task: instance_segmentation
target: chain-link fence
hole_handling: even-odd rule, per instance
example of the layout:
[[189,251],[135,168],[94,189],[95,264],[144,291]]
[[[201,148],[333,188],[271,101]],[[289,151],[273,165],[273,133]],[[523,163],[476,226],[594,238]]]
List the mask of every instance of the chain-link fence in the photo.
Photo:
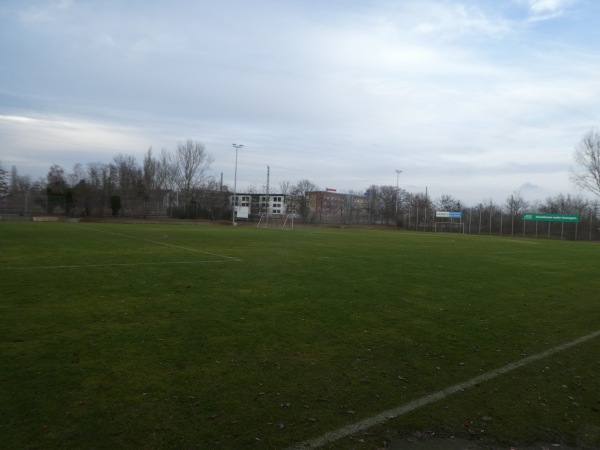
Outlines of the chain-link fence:
[[[579,221],[574,223],[543,221],[526,221],[522,219],[522,214],[508,214],[499,210],[491,210],[487,208],[468,208],[461,211],[461,217],[442,219],[436,217],[436,211],[432,209],[425,209],[412,208],[404,211],[400,220],[403,229],[415,231],[438,231],[471,234],[505,236],[515,236],[574,240],[600,240],[600,219],[596,210],[592,208],[579,213]],[[439,226],[444,223],[462,224],[459,226]]]

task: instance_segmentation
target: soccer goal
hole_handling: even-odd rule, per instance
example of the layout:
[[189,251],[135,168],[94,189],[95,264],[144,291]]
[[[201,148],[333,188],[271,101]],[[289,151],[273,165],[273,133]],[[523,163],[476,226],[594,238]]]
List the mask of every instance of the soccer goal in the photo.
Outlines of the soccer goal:
[[271,214],[263,213],[260,218],[256,228],[280,229],[293,230],[294,226],[294,219],[293,214]]
[[434,231],[437,232],[455,232],[464,234],[464,223],[460,222],[435,222]]

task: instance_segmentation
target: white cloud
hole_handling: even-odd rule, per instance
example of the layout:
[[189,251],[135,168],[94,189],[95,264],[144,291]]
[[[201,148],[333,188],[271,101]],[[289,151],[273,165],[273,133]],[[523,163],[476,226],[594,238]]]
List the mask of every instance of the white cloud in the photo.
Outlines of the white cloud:
[[572,147],[600,114],[600,53],[592,47],[585,51],[571,33],[551,33],[562,21],[544,23],[544,35],[526,20],[564,14],[576,2],[502,2],[377,1],[341,7],[301,2],[224,2],[190,2],[179,8],[162,6],[160,2],[127,3],[75,2],[66,10],[39,7],[39,17],[54,17],[58,21],[18,27],[0,14],[0,38],[11,32],[15,42],[0,49],[6,56],[1,74],[0,141],[12,161],[55,162],[69,168],[74,162],[109,161],[118,152],[140,155],[150,147],[172,149],[180,139],[201,139],[215,156],[214,174],[232,175],[231,142],[245,144],[237,183],[261,185],[267,163],[271,165],[273,182],[308,178],[323,186],[360,190],[370,183],[395,184],[395,168],[401,169],[403,186],[440,191],[455,185],[464,202],[504,194],[528,183],[537,184],[539,194],[569,186],[559,167],[568,169]]
[[580,2],[580,0],[521,0],[529,10],[530,15],[529,20],[535,22],[549,20],[558,18],[565,14],[570,8]]
[[[85,164],[99,160],[107,163],[118,153],[132,154],[141,156],[149,146],[143,132],[135,127],[67,117],[40,117],[9,115],[0,115],[0,135],[6,147],[19,149],[18,153],[10,154],[3,158],[2,164],[28,167],[34,176],[42,176],[51,164],[64,165],[67,170],[77,162]],[[107,157],[107,149],[113,156]]]
[[530,10],[534,13],[538,14],[549,13],[553,13],[563,11],[577,2],[579,0],[529,0],[528,2]]
[[437,3],[419,3],[419,8],[425,8],[426,14],[416,19],[416,24],[413,29],[416,33],[435,38],[448,39],[461,38],[471,36],[484,36],[488,37],[501,36],[512,31],[513,27],[512,22],[500,16],[492,15],[474,5]]

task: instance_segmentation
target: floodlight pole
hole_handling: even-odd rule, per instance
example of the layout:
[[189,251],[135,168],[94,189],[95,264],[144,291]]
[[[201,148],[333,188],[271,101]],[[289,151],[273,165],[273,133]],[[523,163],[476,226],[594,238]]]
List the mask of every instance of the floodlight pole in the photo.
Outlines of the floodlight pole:
[[235,147],[236,151],[235,167],[234,178],[234,191],[233,195],[232,214],[232,222],[235,227],[236,224],[236,200],[237,178],[237,166],[238,154],[238,150],[243,147],[243,143],[239,145],[234,143],[232,146]]
[[398,204],[399,184],[399,174],[403,172],[400,170],[396,170],[397,176],[396,196],[395,207],[395,226],[397,229],[398,211]]

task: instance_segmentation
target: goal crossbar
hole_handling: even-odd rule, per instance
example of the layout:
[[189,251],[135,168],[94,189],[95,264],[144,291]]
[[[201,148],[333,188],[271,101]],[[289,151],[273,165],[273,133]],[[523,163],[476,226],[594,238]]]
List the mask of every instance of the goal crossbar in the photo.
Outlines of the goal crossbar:
[[455,232],[464,233],[464,222],[435,222],[434,227],[434,232]]
[[257,228],[285,229],[293,229],[294,225],[293,214],[274,214],[262,213],[257,226]]

